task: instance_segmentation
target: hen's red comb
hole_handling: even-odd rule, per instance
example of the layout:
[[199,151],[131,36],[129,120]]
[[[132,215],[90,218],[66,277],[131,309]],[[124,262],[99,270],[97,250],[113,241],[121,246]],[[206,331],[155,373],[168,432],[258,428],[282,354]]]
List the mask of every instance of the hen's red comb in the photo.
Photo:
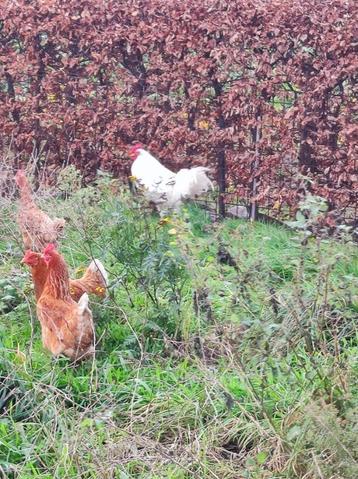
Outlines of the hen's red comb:
[[52,243],[48,244],[45,248],[44,247],[43,254],[48,254],[52,252],[56,249],[56,246]]

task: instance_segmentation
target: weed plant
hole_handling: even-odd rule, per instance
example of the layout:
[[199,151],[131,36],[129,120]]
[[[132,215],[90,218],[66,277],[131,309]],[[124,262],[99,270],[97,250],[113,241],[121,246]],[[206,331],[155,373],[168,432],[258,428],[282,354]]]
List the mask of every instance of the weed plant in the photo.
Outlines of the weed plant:
[[64,175],[59,197],[43,189],[36,198],[43,209],[69,220],[60,246],[74,277],[94,258],[100,258],[110,273],[110,285],[106,301],[91,300],[97,332],[97,352],[94,360],[75,367],[64,358],[52,359],[42,346],[29,273],[20,263],[22,252],[15,220],[15,199],[9,195],[1,201],[0,274],[0,477],[12,479],[100,479],[149,478],[352,479],[357,477],[357,360],[358,264],[356,247],[347,237],[340,240],[319,239],[272,225],[235,220],[213,223],[204,211],[194,205],[186,206],[178,217],[161,221],[140,198],[131,196],[124,186],[102,173],[89,188],[70,188],[68,178],[77,177],[72,170]]

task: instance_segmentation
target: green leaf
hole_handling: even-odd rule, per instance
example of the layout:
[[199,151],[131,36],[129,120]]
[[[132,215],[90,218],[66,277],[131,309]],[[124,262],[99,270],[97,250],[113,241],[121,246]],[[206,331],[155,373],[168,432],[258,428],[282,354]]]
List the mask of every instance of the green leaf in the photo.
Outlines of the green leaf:
[[267,452],[263,451],[260,451],[256,456],[256,460],[259,465],[263,465],[265,462],[268,456]]

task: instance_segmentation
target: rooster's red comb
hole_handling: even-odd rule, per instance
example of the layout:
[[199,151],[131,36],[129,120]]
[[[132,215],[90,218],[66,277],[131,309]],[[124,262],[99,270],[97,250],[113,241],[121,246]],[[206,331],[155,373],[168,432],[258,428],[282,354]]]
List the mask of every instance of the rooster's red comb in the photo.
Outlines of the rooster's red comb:
[[139,143],[137,143],[132,146],[131,146],[129,150],[129,154],[133,154],[137,152],[138,150],[143,148],[143,145]]
[[44,248],[43,253],[44,254],[48,254],[54,251],[56,248],[55,244],[51,243],[49,244]]

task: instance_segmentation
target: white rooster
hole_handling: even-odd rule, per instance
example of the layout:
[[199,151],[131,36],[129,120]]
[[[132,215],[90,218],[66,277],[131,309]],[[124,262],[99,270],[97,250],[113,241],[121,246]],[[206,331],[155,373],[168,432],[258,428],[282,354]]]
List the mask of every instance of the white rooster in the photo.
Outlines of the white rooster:
[[145,197],[150,201],[154,203],[162,216],[171,210],[177,212],[185,199],[193,199],[213,188],[213,185],[206,173],[210,169],[205,167],[194,167],[190,169],[183,168],[176,174],[165,167],[139,144],[137,144],[130,148],[129,153],[130,158],[134,160],[131,169],[132,179],[145,189]]

